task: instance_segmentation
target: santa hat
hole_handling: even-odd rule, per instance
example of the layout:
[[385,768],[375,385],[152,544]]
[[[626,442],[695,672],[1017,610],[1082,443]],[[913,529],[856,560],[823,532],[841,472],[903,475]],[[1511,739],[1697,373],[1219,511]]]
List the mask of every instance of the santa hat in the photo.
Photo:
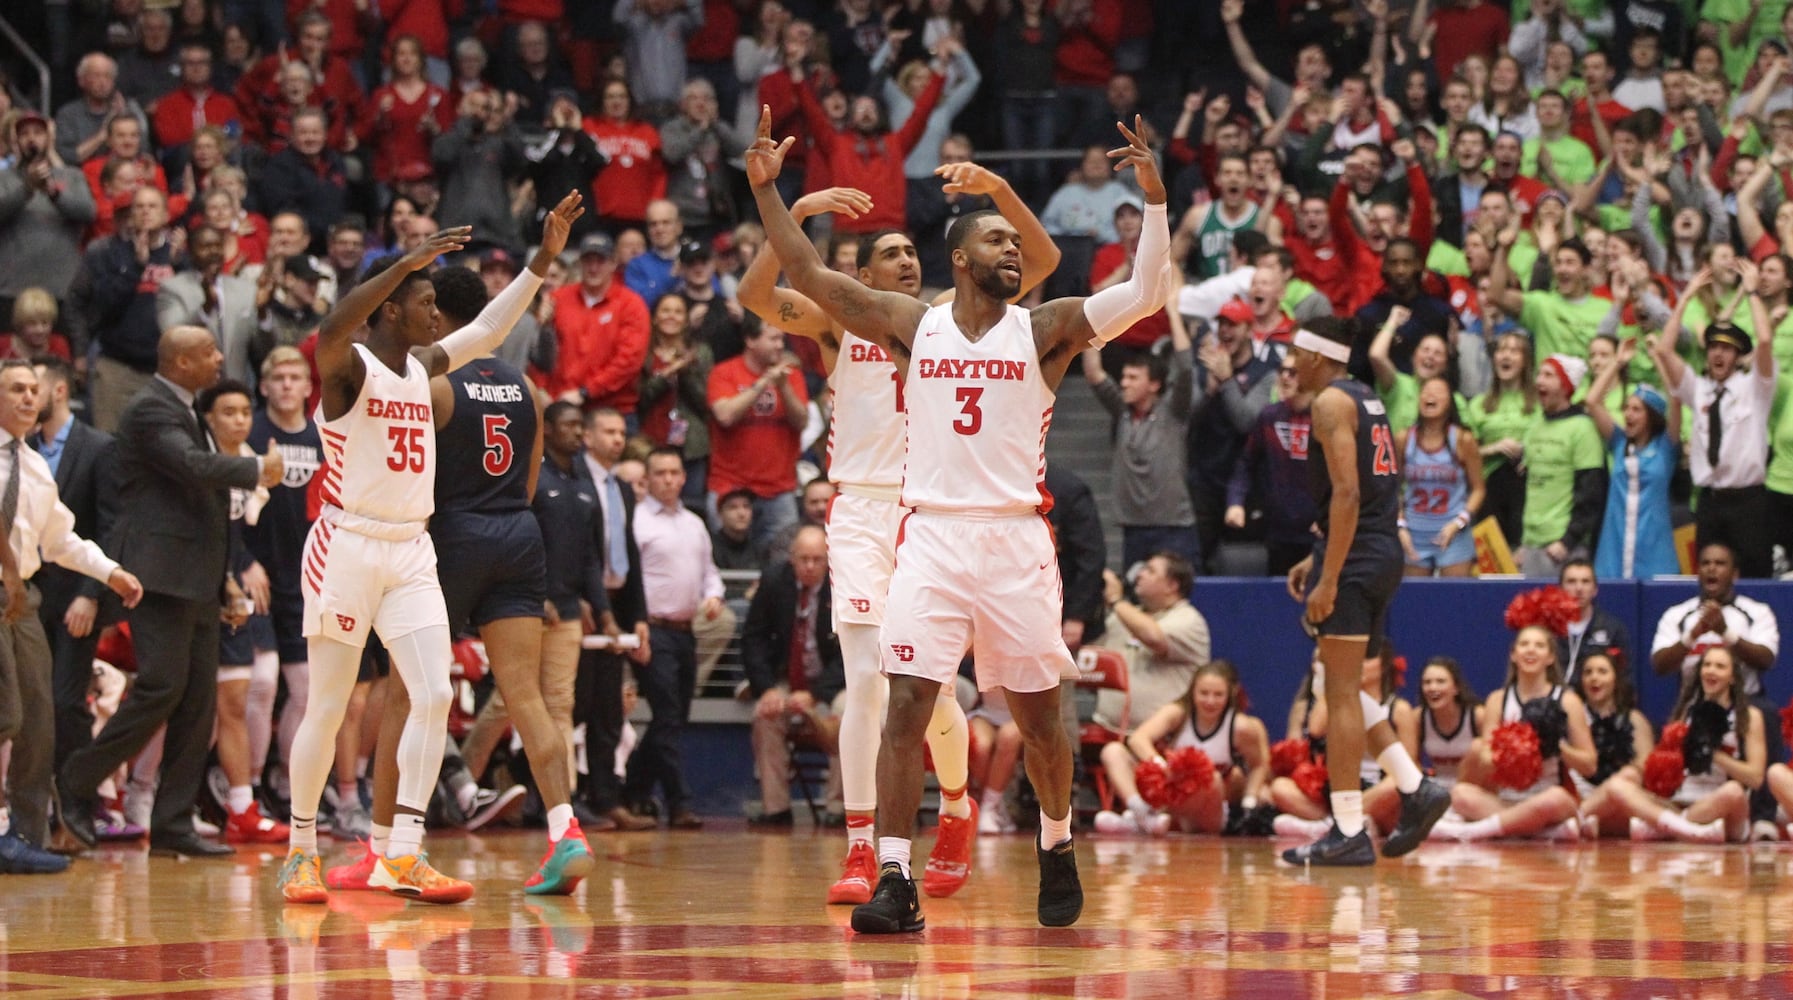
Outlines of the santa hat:
[[1573,395],[1587,374],[1588,366],[1584,360],[1567,354],[1552,354],[1545,359],[1543,363],[1552,367],[1564,385],[1567,394]]

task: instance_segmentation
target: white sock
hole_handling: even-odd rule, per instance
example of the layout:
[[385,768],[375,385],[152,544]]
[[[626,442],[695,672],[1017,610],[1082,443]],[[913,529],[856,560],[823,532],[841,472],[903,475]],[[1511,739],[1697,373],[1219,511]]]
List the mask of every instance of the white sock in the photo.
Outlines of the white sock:
[[557,843],[567,834],[574,817],[572,805],[563,803],[550,809],[547,815],[550,843]]
[[1363,831],[1363,799],[1361,791],[1330,792],[1333,820],[1341,833],[1348,838]]
[[1399,791],[1404,794],[1409,794],[1417,790],[1423,778],[1423,774],[1417,766],[1403,744],[1396,740],[1387,747],[1378,755],[1377,760],[1383,771],[1394,778]]
[[1000,808],[1004,799],[1003,789],[986,788],[980,797],[980,808],[985,812]]
[[912,878],[910,863],[912,843],[910,839],[898,837],[881,837],[876,841],[880,866],[887,864],[897,864],[905,880]]
[[850,850],[859,845],[863,844],[868,847],[872,846],[875,826],[873,816],[869,815],[857,815],[850,810],[846,820],[847,837]]
[[345,782],[338,780],[337,785],[337,792],[339,808],[345,806],[352,810],[362,808],[358,782],[353,781]]
[[955,793],[949,792],[943,788],[941,792],[940,815],[944,817],[950,817],[963,819],[971,817],[971,803],[965,787],[961,785]]
[[1700,842],[1714,843],[1721,842],[1724,838],[1724,825],[1722,819],[1717,819],[1704,824],[1696,824],[1689,820],[1681,813],[1663,810],[1655,825],[1679,838]]
[[228,809],[232,815],[239,815],[245,813],[253,804],[253,790],[251,786],[245,785],[238,786],[234,785],[229,787],[227,799]]
[[1040,847],[1046,850],[1050,850],[1070,840],[1071,836],[1071,813],[1067,812],[1063,818],[1055,820],[1048,817],[1042,809],[1040,813]]
[[291,817],[289,841],[289,846],[311,854],[317,854],[316,817],[301,817],[295,814]]
[[1499,813],[1482,819],[1462,824],[1462,835],[1460,839],[1467,841],[1478,841],[1496,838],[1504,834],[1504,824]]
[[1144,801],[1142,797],[1136,794],[1129,797],[1126,801],[1127,808],[1136,816],[1144,816],[1154,811],[1152,807]]
[[1543,839],[1550,841],[1576,841],[1580,839],[1580,826],[1577,820],[1572,817],[1547,829],[1543,835]]
[[413,813],[402,813],[395,816],[387,847],[383,855],[390,860],[420,853],[423,834],[423,816]]
[[10,811],[9,807],[0,807],[0,835],[7,835],[10,831]]
[[369,846],[372,852],[377,856],[384,856],[386,850],[390,843],[392,827],[388,825],[381,825],[376,823],[371,825],[371,830]]

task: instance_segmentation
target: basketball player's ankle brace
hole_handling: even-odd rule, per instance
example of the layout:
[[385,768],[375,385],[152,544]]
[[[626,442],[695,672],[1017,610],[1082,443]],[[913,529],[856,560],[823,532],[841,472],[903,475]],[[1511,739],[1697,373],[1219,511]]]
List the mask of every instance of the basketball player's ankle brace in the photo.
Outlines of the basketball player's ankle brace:
[[457,369],[474,359],[488,354],[502,344],[541,286],[543,279],[526,268],[507,287],[488,303],[473,322],[437,342],[447,355],[450,370]]
[[1135,323],[1152,315],[1163,307],[1172,289],[1172,274],[1169,250],[1168,212],[1166,204],[1146,204],[1141,232],[1131,275],[1126,282],[1099,291],[1084,299],[1083,311],[1098,339],[1105,343],[1121,335]]

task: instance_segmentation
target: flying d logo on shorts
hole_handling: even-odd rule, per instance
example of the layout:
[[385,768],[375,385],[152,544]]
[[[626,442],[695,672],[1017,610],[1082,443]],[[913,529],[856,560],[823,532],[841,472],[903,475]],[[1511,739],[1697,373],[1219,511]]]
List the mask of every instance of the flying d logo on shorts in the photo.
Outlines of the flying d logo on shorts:
[[868,599],[856,598],[850,598],[849,602],[855,612],[862,613],[868,613],[871,609],[871,603]]
[[916,651],[912,645],[902,644],[890,646],[892,652],[900,662],[907,663],[912,662]]
[[340,630],[346,633],[350,633],[354,632],[356,624],[356,619],[350,616],[338,613],[333,616]]

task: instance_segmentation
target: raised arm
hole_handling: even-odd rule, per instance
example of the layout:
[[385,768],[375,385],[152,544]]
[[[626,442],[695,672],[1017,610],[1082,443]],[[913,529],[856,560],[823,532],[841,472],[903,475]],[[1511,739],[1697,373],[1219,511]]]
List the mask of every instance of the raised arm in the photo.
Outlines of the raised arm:
[[763,106],[756,139],[744,157],[750,184],[767,233],[768,244],[777,255],[793,287],[819,306],[835,321],[890,352],[900,371],[906,371],[910,343],[927,306],[911,296],[872,290],[855,279],[827,268],[781,199],[775,186],[786,153],[795,140],[791,136],[776,144],[771,137],[770,107]]
[[1702,268],[1689,282],[1668,322],[1658,337],[1648,342],[1649,352],[1663,378],[1663,386],[1673,394],[1684,378],[1688,369],[1675,349],[1683,327],[1685,310],[1696,297],[1698,291],[1711,283],[1712,277],[1709,269]]
[[1775,171],[1777,154],[1759,160],[1751,175],[1737,192],[1737,221],[1741,238],[1746,252],[1753,254],[1756,245],[1768,234],[1759,211],[1760,199]]
[[989,196],[997,211],[1015,227],[1019,237],[1023,277],[1019,293],[1009,301],[1018,303],[1055,271],[1062,257],[1062,253],[1040,220],[1018,195],[1004,177],[978,164],[965,162],[939,166],[934,173],[946,180],[943,190],[946,194],[963,194]]
[[1232,53],[1240,69],[1251,83],[1261,89],[1268,89],[1270,74],[1257,58],[1239,23],[1244,9],[1244,0],[1222,0],[1221,12]]
[[1610,441],[1615,427],[1615,421],[1604,400],[1621,373],[1626,370],[1635,352],[1636,340],[1628,338],[1622,341],[1614,361],[1597,373],[1587,392],[1584,403],[1588,415],[1594,423],[1603,445]]
[[358,356],[353,350],[354,335],[405,280],[411,274],[428,266],[440,255],[461,251],[470,238],[471,227],[459,227],[441,231],[391,266],[356,285],[324,318],[319,328],[315,359],[324,388],[325,417],[333,417],[345,412],[358,392],[365,374]]
[[[785,332],[817,340],[828,353],[839,347],[837,327],[809,298],[796,291],[778,286],[779,262],[777,254],[756,254],[738,284],[737,297],[742,307],[755,314],[763,321]],[[790,207],[791,216],[799,223],[814,215],[833,212],[855,219],[872,208],[871,197],[858,189],[835,187],[805,195]]]
[[1745,257],[1738,257],[1735,264],[1740,277],[1740,283],[1749,303],[1751,317],[1757,336],[1752,359],[1752,376],[1756,379],[1765,381],[1772,387],[1776,376],[1777,363],[1774,352],[1775,325],[1758,291],[1759,283],[1759,270],[1757,265]]
[[1386,392],[1394,385],[1398,371],[1390,356],[1390,351],[1396,332],[1412,315],[1407,307],[1397,305],[1392,308],[1386,321],[1378,331],[1368,350],[1368,359],[1373,373],[1378,391]]
[[1144,118],[1136,116],[1133,130],[1116,123],[1128,144],[1108,152],[1117,170],[1131,164],[1145,198],[1143,228],[1129,280],[1085,298],[1060,298],[1033,310],[1035,338],[1049,385],[1056,387],[1073,358],[1084,348],[1113,340],[1136,323],[1163,308],[1173,288],[1173,273],[1169,256],[1169,233],[1166,192],[1154,155],[1141,136]]
[[447,373],[498,348],[534,299],[544,280],[548,266],[564,249],[572,225],[584,212],[581,193],[574,191],[567,194],[544,219],[541,242],[527,269],[493,299],[469,325],[453,332],[415,353],[433,376]]

